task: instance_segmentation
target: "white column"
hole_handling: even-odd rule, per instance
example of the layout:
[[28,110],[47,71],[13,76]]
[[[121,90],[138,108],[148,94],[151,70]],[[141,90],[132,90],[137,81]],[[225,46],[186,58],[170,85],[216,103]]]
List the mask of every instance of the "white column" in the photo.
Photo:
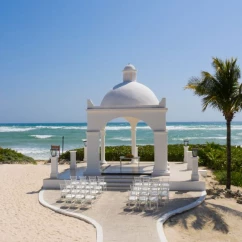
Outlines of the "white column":
[[187,170],[192,170],[192,157],[193,159],[192,155],[192,151],[187,151]]
[[89,130],[91,131],[87,131],[87,167],[85,172],[84,173],[85,176],[94,175],[92,176],[97,176],[101,175],[100,165],[99,150],[99,130]]
[[193,181],[197,181],[199,180],[198,167],[198,161],[199,157],[191,157],[192,163],[192,171],[191,180]]
[[189,147],[190,146],[184,146],[184,163],[187,163],[187,154]]
[[[135,157],[137,157],[137,153],[136,140],[136,124],[132,124],[131,122],[131,140],[132,148],[131,146],[132,151],[132,155]],[[133,159],[132,158],[131,163],[136,163],[138,162],[137,159]]]
[[105,134],[106,134],[105,130],[101,130],[100,132],[101,136],[101,159],[100,163],[102,164],[106,164],[107,163],[105,159]]
[[70,169],[72,170],[76,170],[77,166],[76,168],[76,151],[70,151]]
[[86,162],[87,162],[87,147],[84,146],[84,156],[83,161]]
[[58,157],[51,157],[51,171],[50,178],[57,179],[58,177]]
[[165,131],[154,131],[154,166],[152,176],[158,176],[165,175],[169,175],[170,173],[167,166],[168,164],[167,160],[168,156],[167,147],[167,132]]

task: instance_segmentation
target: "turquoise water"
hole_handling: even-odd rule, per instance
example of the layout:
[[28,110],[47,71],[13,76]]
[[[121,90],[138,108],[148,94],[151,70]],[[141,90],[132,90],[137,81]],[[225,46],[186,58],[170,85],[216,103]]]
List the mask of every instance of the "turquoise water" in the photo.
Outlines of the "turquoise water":
[[[29,124],[0,124],[0,147],[7,148],[11,148],[24,154],[32,157],[36,159],[48,159],[50,155],[49,151],[51,145],[62,145],[62,138],[64,135],[64,151],[75,148],[83,147],[82,139],[86,139],[86,133],[87,123],[50,123],[52,124],[42,123]],[[226,144],[226,126],[224,122],[167,122],[168,140],[168,144],[182,144],[184,139],[189,139],[190,143],[200,144],[212,141],[221,144]],[[130,145],[131,141],[131,135],[129,123],[109,123],[106,127],[106,145]],[[153,131],[144,123],[139,123],[137,127],[137,145],[153,144]],[[234,122],[232,125],[232,145],[242,145],[242,122]]]

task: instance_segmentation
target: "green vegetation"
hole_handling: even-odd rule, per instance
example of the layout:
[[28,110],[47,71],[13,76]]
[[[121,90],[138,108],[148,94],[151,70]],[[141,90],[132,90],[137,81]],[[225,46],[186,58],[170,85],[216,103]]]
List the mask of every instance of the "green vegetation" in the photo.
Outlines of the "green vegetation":
[[[231,123],[234,117],[237,112],[241,111],[242,107],[242,95],[241,91],[242,87],[238,80],[240,77],[240,69],[236,62],[237,62],[237,59],[231,58],[224,61],[217,58],[213,58],[212,66],[215,71],[214,76],[208,72],[204,71],[201,72],[201,77],[192,77],[185,88],[188,89],[193,90],[195,95],[202,97],[202,110],[205,111],[208,106],[212,107],[222,113],[226,121],[227,129],[227,141],[226,152],[227,156],[226,167],[227,173],[226,184],[226,188],[230,190],[231,182],[232,161],[231,152]],[[217,154],[212,154],[216,156],[210,158],[212,159],[216,159]]]
[[[235,186],[239,186],[242,187],[242,174],[241,172],[237,172],[233,171],[231,173],[231,184]],[[225,185],[226,183],[226,172],[225,170],[223,171],[214,171],[214,173],[216,177],[216,178],[219,182],[220,184]]]
[[[227,164],[226,160],[227,156],[226,151],[226,145],[221,145],[214,143],[205,143],[207,144],[193,145],[189,145],[190,150],[195,147],[198,148],[199,162],[199,166],[205,166],[215,171],[215,174],[218,180],[223,184],[225,184],[226,178],[226,170]],[[242,180],[242,148],[233,146],[231,148],[231,157],[232,155],[231,164],[231,179],[231,184],[241,186]],[[110,146],[106,148],[106,161],[119,161],[119,157],[123,155],[131,154],[131,146]],[[173,145],[168,145],[168,161],[183,161],[183,155],[184,151],[183,144],[177,144]],[[140,158],[140,161],[154,161],[154,149],[153,145],[146,145],[144,146],[139,146],[138,150]],[[77,153],[77,160],[83,160],[84,154],[84,148],[79,148],[81,149],[76,149]],[[61,155],[60,159],[70,160],[70,152],[68,151]]]
[[0,163],[9,164],[17,163],[22,164],[28,163],[35,164],[36,164],[36,161],[32,158],[24,155],[13,150],[9,149],[4,149],[0,147]]

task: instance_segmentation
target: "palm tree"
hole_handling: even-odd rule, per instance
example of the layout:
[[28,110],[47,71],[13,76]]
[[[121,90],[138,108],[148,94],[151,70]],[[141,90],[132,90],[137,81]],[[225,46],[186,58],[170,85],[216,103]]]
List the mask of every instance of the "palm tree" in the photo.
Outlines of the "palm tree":
[[204,71],[201,72],[201,78],[192,77],[184,88],[193,90],[195,95],[202,97],[202,111],[205,111],[208,106],[218,110],[222,113],[226,121],[227,129],[227,175],[226,188],[229,189],[231,188],[231,123],[236,113],[242,109],[242,96],[241,91],[242,85],[237,81],[240,77],[240,68],[236,63],[237,59],[231,58],[224,61],[217,58],[213,58],[212,66],[215,70],[215,74],[213,75],[208,72]]

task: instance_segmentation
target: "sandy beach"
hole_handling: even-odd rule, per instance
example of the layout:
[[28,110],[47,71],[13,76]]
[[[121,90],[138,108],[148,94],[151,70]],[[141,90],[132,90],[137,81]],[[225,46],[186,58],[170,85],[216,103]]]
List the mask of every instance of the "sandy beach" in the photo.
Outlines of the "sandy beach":
[[[37,165],[0,165],[0,192],[1,190],[0,202],[2,205],[0,208],[0,242],[13,241],[80,241],[87,242],[96,241],[96,232],[93,226],[79,220],[58,214],[48,209],[41,206],[38,201],[38,193],[41,188],[43,179],[49,176],[51,166],[40,163]],[[168,241],[175,242],[188,241],[186,242],[203,241],[226,241],[237,242],[241,241],[242,217],[242,205],[238,204],[233,198],[223,198],[213,199],[212,196],[207,196],[205,202],[198,207],[180,215],[175,216],[169,219],[165,224],[165,231]],[[63,165],[58,168],[61,171],[69,167],[67,165]],[[207,187],[211,183],[211,179],[207,179]]]
[[[242,228],[242,204],[238,204],[234,198],[228,198],[222,197],[222,198],[211,196],[213,195],[207,195],[205,201],[199,206],[182,214],[172,217],[165,223],[164,230],[168,241],[175,242],[204,242],[208,241],[213,242],[241,242],[242,240],[241,232]],[[206,179],[206,189],[210,189],[213,187],[223,189],[226,187],[218,184],[210,170],[208,170],[208,176]],[[242,193],[242,188],[233,186],[230,188],[234,191],[240,190]]]
[[[42,186],[43,179],[48,177],[50,172],[50,166],[41,164],[35,165],[21,165],[15,164],[11,165],[0,165],[0,205],[0,242],[37,241],[76,241],[91,242],[96,241],[96,232],[93,226],[82,221],[69,217],[58,214],[40,205],[38,199],[38,193]],[[60,171],[68,167],[64,165],[59,167]]]

